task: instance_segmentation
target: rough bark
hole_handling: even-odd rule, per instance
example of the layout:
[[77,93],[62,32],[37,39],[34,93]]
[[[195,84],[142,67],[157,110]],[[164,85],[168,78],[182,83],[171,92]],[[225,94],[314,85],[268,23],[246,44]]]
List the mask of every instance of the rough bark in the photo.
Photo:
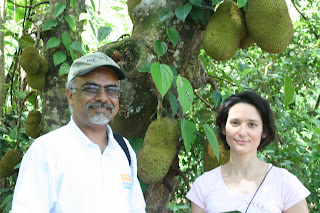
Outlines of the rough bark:
[[[184,23],[175,16],[164,22],[159,22],[159,16],[163,8],[174,13],[175,9],[182,2],[174,0],[143,0],[134,9],[132,14],[133,24],[133,30],[131,38],[106,45],[99,50],[110,56],[119,63],[126,73],[127,79],[120,84],[123,92],[120,101],[120,111],[118,115],[111,124],[114,131],[120,133],[128,138],[135,137],[143,138],[150,122],[155,116],[157,105],[157,101],[156,94],[151,82],[151,75],[148,73],[137,72],[145,63],[150,62],[158,61],[154,48],[154,42],[157,40],[165,41],[168,45],[168,52],[162,57],[160,62],[169,65],[173,65],[181,75],[189,80],[195,89],[206,83],[206,74],[201,62],[198,58],[205,26],[195,22],[189,17]],[[175,190],[178,184],[175,177],[178,173],[172,168],[166,176],[165,184],[161,183],[154,183],[149,185],[144,195],[146,200],[148,213],[160,213],[165,212],[172,194]],[[179,41],[175,48],[167,38],[165,30],[169,28],[175,28],[179,33]],[[164,99],[164,104],[166,111],[170,114],[170,107]],[[212,10],[204,11],[209,18],[212,13]],[[182,113],[180,110],[176,119],[181,118]],[[202,1],[210,5],[211,1]],[[177,161],[175,164],[171,167],[177,167]],[[171,91],[175,91],[174,87]]]
[[[6,18],[6,1],[4,0],[0,0],[0,106],[5,106],[5,86],[4,88],[5,82],[5,70],[4,51],[4,33],[5,33],[4,29],[4,25]],[[0,108],[0,126],[2,123],[2,116],[3,118],[2,108]]]
[[[62,43],[58,48],[46,50],[44,53],[49,62],[49,71],[47,75],[46,85],[42,94],[43,100],[43,115],[44,133],[48,132],[61,126],[65,124],[69,121],[69,117],[67,115],[68,110],[68,106],[65,89],[66,76],[59,76],[59,71],[60,65],[54,66],[53,59],[53,54],[57,51],[61,51],[68,55],[64,47]],[[47,42],[50,38],[54,36],[61,39],[62,32],[66,32],[70,33],[72,39],[75,39],[71,42],[77,41],[81,41],[80,37],[83,27],[83,22],[76,21],[77,29],[74,33],[70,28],[64,18],[58,21],[58,27],[52,30],[43,32],[41,35],[45,47]],[[85,11],[85,0],[78,0],[76,8],[70,8],[69,1],[56,0],[52,0],[50,3],[50,10],[49,14],[46,18],[46,20],[53,19],[54,9],[56,4],[60,3],[64,3],[68,5],[64,16],[69,15],[73,17],[76,20],[79,20],[79,14]],[[67,61],[71,66],[72,59],[68,56]]]

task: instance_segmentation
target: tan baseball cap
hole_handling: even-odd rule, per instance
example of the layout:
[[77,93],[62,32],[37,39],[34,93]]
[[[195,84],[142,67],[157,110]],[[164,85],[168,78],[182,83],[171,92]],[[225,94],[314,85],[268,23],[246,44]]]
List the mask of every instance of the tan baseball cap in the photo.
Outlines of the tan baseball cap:
[[83,56],[77,59],[73,62],[69,71],[68,78],[68,82],[69,82],[77,76],[85,75],[86,74],[95,69],[99,67],[106,67],[112,70],[117,76],[119,80],[121,80],[125,79],[125,75],[124,73],[116,62],[106,55],[100,52],[96,52],[91,54]]

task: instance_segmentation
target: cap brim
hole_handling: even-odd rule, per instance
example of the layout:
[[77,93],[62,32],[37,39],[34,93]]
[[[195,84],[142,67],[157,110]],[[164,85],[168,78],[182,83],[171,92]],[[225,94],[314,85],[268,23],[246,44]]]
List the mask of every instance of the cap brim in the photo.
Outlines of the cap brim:
[[85,75],[86,74],[95,69],[99,67],[105,67],[111,69],[117,76],[119,80],[122,80],[126,78],[126,77],[123,71],[120,69],[114,66],[110,65],[100,65],[98,66],[92,67],[77,74],[77,76]]

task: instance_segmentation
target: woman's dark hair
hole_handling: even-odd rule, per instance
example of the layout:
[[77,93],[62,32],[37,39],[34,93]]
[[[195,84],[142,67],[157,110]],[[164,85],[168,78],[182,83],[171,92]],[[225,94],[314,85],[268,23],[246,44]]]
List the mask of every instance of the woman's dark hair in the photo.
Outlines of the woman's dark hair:
[[266,146],[270,144],[270,142],[275,140],[276,136],[276,127],[274,118],[273,113],[270,107],[268,102],[257,94],[253,92],[249,91],[244,92],[239,94],[235,94],[226,99],[219,110],[216,120],[216,125],[218,129],[218,134],[224,145],[227,150],[231,150],[226,140],[226,135],[224,135],[222,131],[224,131],[228,116],[230,108],[238,103],[246,103],[254,106],[258,111],[262,119],[263,123],[263,133],[267,136],[261,139],[260,145],[258,147],[258,151],[263,150]]

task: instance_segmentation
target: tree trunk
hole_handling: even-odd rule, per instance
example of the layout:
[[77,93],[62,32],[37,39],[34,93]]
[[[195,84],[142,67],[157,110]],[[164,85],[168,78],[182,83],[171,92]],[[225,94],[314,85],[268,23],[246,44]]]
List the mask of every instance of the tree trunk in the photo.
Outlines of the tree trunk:
[[[67,56],[67,62],[71,65],[72,61],[71,57],[68,55],[66,50],[62,43],[61,43],[59,47],[54,49],[49,49],[44,52],[45,56],[49,62],[49,71],[47,75],[46,84],[43,93],[43,111],[44,129],[43,133],[46,133],[61,126],[65,124],[69,121],[69,117],[67,116],[68,108],[68,104],[66,96],[65,87],[66,80],[64,75],[63,79],[59,74],[60,65],[54,66],[53,59],[53,55],[56,51],[60,51],[64,52]],[[74,32],[70,29],[67,23],[64,18],[58,23],[59,28],[58,26],[52,30],[48,31],[44,31],[41,35],[45,46],[50,38],[54,36],[60,39],[63,32],[68,32],[73,40],[72,42],[77,41],[81,41],[81,33],[83,29],[83,23],[78,21],[76,23],[77,30]],[[85,0],[78,0],[76,8],[70,8],[68,0],[68,5],[65,11],[67,11],[64,16],[68,15],[72,16],[75,20],[79,20],[79,14],[85,11]],[[59,0],[50,0],[50,12],[48,16],[47,15],[47,20],[53,19],[55,5],[59,3],[66,3],[65,1]]]
[[[5,31],[4,28],[4,24],[6,20],[6,0],[0,0],[0,106],[4,107],[5,105],[5,93],[6,95],[5,88],[5,69],[4,50],[4,35]],[[1,107],[0,109],[0,126],[2,123],[3,114],[3,110]]]
[[[197,88],[206,83],[206,76],[205,71],[201,62],[198,58],[205,26],[195,22],[189,16],[184,23],[175,16],[168,20],[163,22],[159,22],[159,17],[163,9],[170,11],[174,14],[176,7],[182,3],[176,0],[142,0],[142,2],[136,6],[132,13],[133,23],[133,30],[132,37],[127,39],[103,46],[100,50],[115,59],[126,73],[127,77],[121,84],[122,93],[120,101],[120,110],[118,115],[111,123],[114,132],[118,132],[128,138],[135,137],[143,138],[150,122],[155,116],[157,105],[157,100],[155,90],[151,82],[151,74],[137,71],[147,62],[155,62],[157,58],[154,47],[155,40],[165,41],[168,45],[168,52],[162,57],[160,62],[168,65],[172,65],[177,69],[178,73],[189,80],[193,86],[193,88]],[[176,170],[171,169],[166,177],[165,184],[161,183],[150,184],[144,194],[147,205],[147,213],[160,213],[165,212],[171,197],[177,187],[178,183],[175,177],[177,174]],[[166,31],[169,28],[175,28],[179,33],[179,40],[175,48],[167,38]],[[167,112],[171,112],[168,102],[165,95],[164,106]],[[212,14],[212,10],[204,12],[208,18]],[[181,118],[182,113],[180,109],[176,118],[177,119]],[[202,1],[210,6],[212,1]],[[177,167],[177,161],[176,163],[171,167]],[[171,91],[176,91],[176,89],[171,89]]]

